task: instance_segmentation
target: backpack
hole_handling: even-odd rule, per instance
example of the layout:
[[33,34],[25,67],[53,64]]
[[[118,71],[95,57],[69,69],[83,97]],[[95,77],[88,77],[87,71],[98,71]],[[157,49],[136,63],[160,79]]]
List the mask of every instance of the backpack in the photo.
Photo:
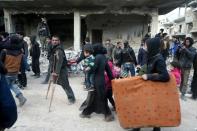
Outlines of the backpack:
[[20,69],[21,65],[22,58],[23,54],[21,53],[20,55],[16,56],[12,55],[7,52],[7,50],[4,50],[6,54],[5,57],[4,63],[6,70],[7,68],[8,73],[18,73]]

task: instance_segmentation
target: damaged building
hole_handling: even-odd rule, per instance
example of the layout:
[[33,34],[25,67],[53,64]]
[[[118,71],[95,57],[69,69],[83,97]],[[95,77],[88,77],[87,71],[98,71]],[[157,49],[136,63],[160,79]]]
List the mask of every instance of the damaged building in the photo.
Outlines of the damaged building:
[[150,31],[153,37],[158,31],[158,16],[169,12],[170,11],[183,4],[186,0],[178,0],[174,1],[168,0],[104,0],[57,0],[56,1],[50,0],[0,0],[0,30],[4,30],[11,33],[19,31],[23,31],[27,36],[36,35],[37,33],[37,27],[41,17],[45,17],[47,21],[51,34],[58,34],[64,42],[67,47],[74,46],[74,50],[79,50],[83,41],[84,41],[85,37],[89,37],[92,43],[103,43],[107,39],[111,39],[113,43],[117,42],[119,40],[128,40],[132,44],[140,44],[141,40],[144,35]]

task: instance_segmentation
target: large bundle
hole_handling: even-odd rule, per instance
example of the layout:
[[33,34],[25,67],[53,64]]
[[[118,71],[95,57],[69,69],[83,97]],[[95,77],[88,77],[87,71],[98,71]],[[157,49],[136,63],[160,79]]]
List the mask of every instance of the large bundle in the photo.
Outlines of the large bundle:
[[145,81],[140,77],[136,77],[121,79],[117,79],[112,81],[112,85],[114,94],[115,102],[118,116],[120,123],[120,124],[123,128],[144,127],[172,127],[177,126],[179,125],[181,120],[180,107],[178,91],[176,86],[176,82],[174,77],[171,76],[171,78],[169,82],[161,82]]

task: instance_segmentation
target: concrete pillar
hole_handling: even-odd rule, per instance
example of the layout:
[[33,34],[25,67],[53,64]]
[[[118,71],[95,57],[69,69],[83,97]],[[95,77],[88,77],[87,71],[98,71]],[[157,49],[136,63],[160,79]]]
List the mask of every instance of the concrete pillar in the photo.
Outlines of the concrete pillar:
[[155,36],[158,32],[158,26],[159,22],[158,17],[158,10],[156,11],[155,12],[151,14],[152,19],[151,24],[151,37],[155,37]]
[[197,13],[193,12],[192,15],[193,19],[192,24],[193,22],[193,27],[191,31],[191,33],[196,33],[197,31]]
[[81,36],[81,22],[80,13],[78,12],[74,12],[74,50],[79,51],[80,50]]
[[3,10],[4,12],[4,21],[5,27],[5,31],[9,33],[13,33],[13,26],[11,13],[7,10],[5,9]]

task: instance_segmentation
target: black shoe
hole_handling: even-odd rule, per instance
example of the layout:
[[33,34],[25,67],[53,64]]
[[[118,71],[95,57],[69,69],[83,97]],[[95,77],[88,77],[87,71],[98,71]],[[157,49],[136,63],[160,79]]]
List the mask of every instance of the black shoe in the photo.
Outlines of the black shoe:
[[92,116],[88,115],[85,115],[81,113],[79,116],[82,118],[90,118]]
[[40,83],[42,84],[48,84],[48,82],[47,81],[43,81],[43,82]]
[[40,74],[36,74],[35,77],[36,78],[40,78]]
[[75,103],[77,101],[75,100],[69,100],[69,105],[71,105]]
[[32,74],[31,76],[36,76],[36,74]]
[[140,131],[140,128],[133,128],[132,131]]
[[110,122],[114,120],[114,116],[112,114],[110,115],[105,116],[105,120],[106,122]]
[[153,131],[160,131],[161,130],[160,127],[155,127],[154,126]]
[[87,86],[86,91],[94,91],[95,90],[94,87],[88,87]]
[[116,113],[116,109],[117,108],[113,107],[112,106],[111,111],[115,111]]

